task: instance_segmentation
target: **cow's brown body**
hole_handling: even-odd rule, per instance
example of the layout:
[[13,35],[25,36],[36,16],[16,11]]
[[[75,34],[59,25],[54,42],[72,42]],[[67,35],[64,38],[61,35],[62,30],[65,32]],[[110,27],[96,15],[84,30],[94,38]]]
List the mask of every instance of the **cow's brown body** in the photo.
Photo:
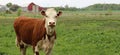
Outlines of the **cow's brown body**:
[[56,39],[56,35],[55,31],[54,33],[52,36],[48,35],[46,33],[45,24],[45,20],[43,19],[36,19],[24,17],[20,17],[16,19],[14,23],[14,27],[17,37],[17,45],[18,45],[22,48],[24,48],[25,47],[23,43],[20,42],[24,42],[25,44],[33,46],[33,52],[35,48],[35,47],[40,40],[44,40],[46,37],[46,34],[47,36],[48,38],[52,38],[50,37],[54,36]]
[[45,25],[45,20],[41,19],[32,19],[25,17],[20,17],[16,19],[14,23],[15,33],[16,31],[17,37],[18,42],[22,41],[21,40],[27,44],[32,45],[36,45],[37,42],[43,38],[46,33],[44,25]]

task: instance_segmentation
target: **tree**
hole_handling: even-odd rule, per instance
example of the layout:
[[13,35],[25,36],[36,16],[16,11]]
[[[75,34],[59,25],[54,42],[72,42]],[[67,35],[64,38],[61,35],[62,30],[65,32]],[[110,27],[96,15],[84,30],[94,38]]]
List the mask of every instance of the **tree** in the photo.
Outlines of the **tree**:
[[69,6],[67,5],[65,5],[65,8],[69,8]]
[[9,9],[9,10],[13,11],[17,11],[17,9],[21,6],[15,5],[17,4],[7,3],[6,5]]
[[15,4],[11,6],[10,9],[10,10],[14,11],[18,11],[16,10],[21,6],[19,6]]
[[11,9],[12,3],[7,3],[6,6],[8,9],[6,11],[7,14],[11,14],[10,7]]
[[12,3],[7,3],[6,5],[9,9],[12,5]]
[[17,10],[17,15],[20,16],[22,11],[20,8]]

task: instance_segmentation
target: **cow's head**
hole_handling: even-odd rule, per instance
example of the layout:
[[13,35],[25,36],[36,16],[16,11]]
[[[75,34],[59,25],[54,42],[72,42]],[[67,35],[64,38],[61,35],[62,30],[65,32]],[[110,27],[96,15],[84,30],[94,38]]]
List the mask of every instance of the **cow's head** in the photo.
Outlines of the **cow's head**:
[[45,11],[42,11],[41,13],[45,18],[45,26],[47,30],[47,33],[53,33],[54,29],[55,25],[56,27],[57,18],[63,13],[59,11],[60,12],[55,12],[57,11],[53,8],[50,8]]
[[41,13],[45,18],[47,27],[51,27],[51,28],[55,27],[57,19],[57,17],[61,15],[62,13],[63,12],[58,12],[58,14],[54,8],[50,8],[45,11],[42,11]]

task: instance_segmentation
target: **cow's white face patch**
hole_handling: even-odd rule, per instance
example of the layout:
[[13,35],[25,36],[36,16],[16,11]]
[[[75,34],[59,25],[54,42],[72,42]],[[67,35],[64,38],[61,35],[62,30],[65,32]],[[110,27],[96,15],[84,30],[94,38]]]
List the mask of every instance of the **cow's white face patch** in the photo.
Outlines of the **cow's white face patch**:
[[54,31],[54,27],[56,26],[57,18],[56,19],[57,13],[53,8],[49,8],[51,9],[47,9],[45,13],[46,14],[45,19],[46,19],[45,23],[46,21],[45,26],[47,30],[47,33],[51,35]]
[[45,13],[46,14],[45,19],[46,17],[46,24],[47,26],[56,25],[57,18],[56,20],[57,12],[52,8],[48,9],[47,9]]

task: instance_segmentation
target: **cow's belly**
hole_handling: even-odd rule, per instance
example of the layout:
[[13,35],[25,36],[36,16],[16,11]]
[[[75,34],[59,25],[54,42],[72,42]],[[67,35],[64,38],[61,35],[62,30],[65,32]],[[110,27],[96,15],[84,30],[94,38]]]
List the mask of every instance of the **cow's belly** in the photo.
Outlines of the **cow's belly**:
[[23,44],[25,46],[31,46],[31,44],[29,44],[21,40],[20,44]]
[[[42,40],[38,41],[37,45],[35,46],[38,46],[40,50],[46,51],[50,49],[52,49],[53,45],[54,45],[55,37],[53,37],[55,36],[51,37],[50,41],[46,36],[46,39],[42,38]],[[25,42],[21,40],[20,44],[24,44],[24,46],[32,46],[32,45]]]

